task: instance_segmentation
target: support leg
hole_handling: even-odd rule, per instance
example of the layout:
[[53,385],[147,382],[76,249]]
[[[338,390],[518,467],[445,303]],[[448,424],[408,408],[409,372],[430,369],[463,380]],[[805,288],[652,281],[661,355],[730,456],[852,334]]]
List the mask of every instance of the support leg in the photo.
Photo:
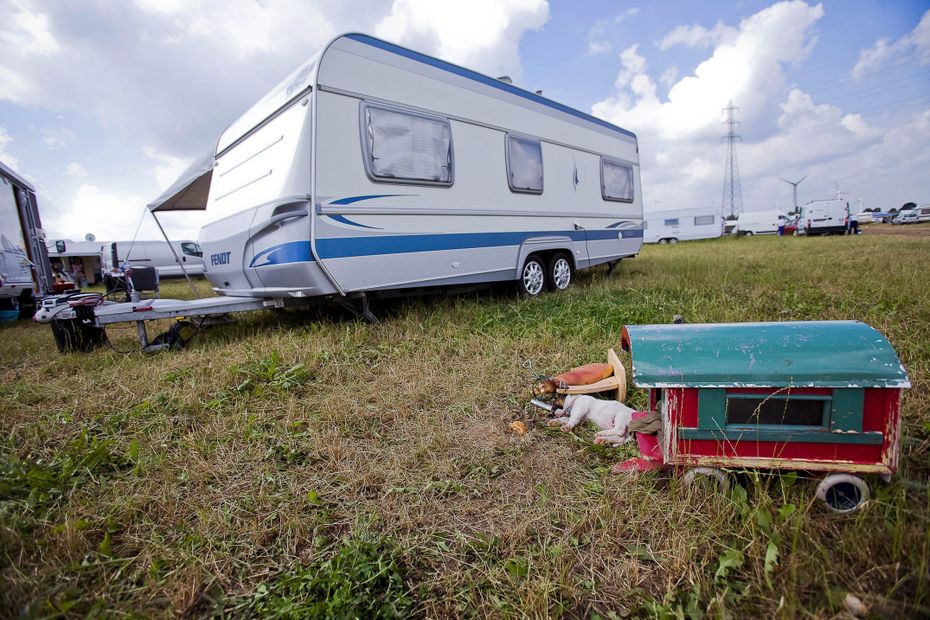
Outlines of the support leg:
[[618,260],[611,261],[607,263],[608,265],[608,270],[607,275],[611,275],[615,270],[617,266],[620,262],[623,259],[616,259]]

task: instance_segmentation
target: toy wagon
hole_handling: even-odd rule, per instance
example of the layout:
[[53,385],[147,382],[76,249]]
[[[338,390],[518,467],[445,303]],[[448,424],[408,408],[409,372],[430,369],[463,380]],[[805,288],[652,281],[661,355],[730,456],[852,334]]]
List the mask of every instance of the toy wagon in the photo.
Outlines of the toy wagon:
[[853,321],[814,322],[659,325],[626,326],[622,333],[622,348],[631,355],[633,385],[649,390],[650,410],[660,414],[662,429],[658,436],[637,434],[642,457],[619,464],[617,470],[639,471],[667,466],[685,469],[686,483],[703,473],[725,481],[721,468],[793,469],[827,473],[817,488],[817,497],[837,512],[853,512],[869,501],[869,486],[860,474],[879,474],[887,478],[897,469],[900,437],[900,409],[903,389],[910,387],[907,373],[886,338],[867,324]]

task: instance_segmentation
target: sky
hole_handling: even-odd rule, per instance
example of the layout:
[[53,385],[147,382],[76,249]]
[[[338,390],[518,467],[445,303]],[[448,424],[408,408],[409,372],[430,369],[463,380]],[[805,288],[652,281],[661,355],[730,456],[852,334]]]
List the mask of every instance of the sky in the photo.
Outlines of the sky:
[[[509,75],[516,84],[634,131],[639,138],[644,205],[648,211],[697,206],[722,208],[725,150],[722,108],[732,99],[740,122],[737,153],[745,211],[792,207],[792,187],[779,179],[807,178],[799,185],[799,203],[843,193],[853,204],[888,210],[909,201],[930,204],[930,3],[886,0],[641,2],[532,0],[2,0],[0,14],[0,159],[36,184],[43,223],[50,239],[83,239],[88,232],[105,239],[157,238],[159,234],[145,208],[237,117],[338,32],[365,32],[494,76]],[[160,218],[172,238],[197,238],[201,214],[166,213]]]

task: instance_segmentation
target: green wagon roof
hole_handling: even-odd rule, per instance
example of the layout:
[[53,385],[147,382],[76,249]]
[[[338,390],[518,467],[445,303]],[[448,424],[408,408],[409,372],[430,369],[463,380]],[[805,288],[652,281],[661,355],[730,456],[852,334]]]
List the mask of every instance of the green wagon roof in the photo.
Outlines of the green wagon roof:
[[634,385],[640,387],[853,387],[909,388],[910,384],[906,371],[886,338],[867,324],[856,321],[822,321],[817,322],[633,325],[624,327],[622,339],[623,348],[631,353]]

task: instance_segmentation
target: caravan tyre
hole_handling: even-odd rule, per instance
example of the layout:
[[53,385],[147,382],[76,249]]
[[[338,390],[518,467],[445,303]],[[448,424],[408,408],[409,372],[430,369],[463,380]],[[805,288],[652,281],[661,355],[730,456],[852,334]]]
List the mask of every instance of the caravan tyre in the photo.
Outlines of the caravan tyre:
[[745,232],[745,236],[749,237],[753,236],[754,232],[750,230]]
[[549,288],[554,291],[566,290],[571,284],[573,273],[571,261],[568,255],[564,253],[557,253],[550,259],[548,274]]
[[546,286],[546,269],[540,257],[536,255],[532,255],[527,258],[521,271],[518,281],[518,290],[523,296],[533,297],[537,296],[545,290]]
[[669,241],[670,244],[674,245],[678,243],[678,242],[677,238],[670,238]]
[[659,239],[658,243],[663,245],[667,243],[667,239],[663,238],[661,239]]

